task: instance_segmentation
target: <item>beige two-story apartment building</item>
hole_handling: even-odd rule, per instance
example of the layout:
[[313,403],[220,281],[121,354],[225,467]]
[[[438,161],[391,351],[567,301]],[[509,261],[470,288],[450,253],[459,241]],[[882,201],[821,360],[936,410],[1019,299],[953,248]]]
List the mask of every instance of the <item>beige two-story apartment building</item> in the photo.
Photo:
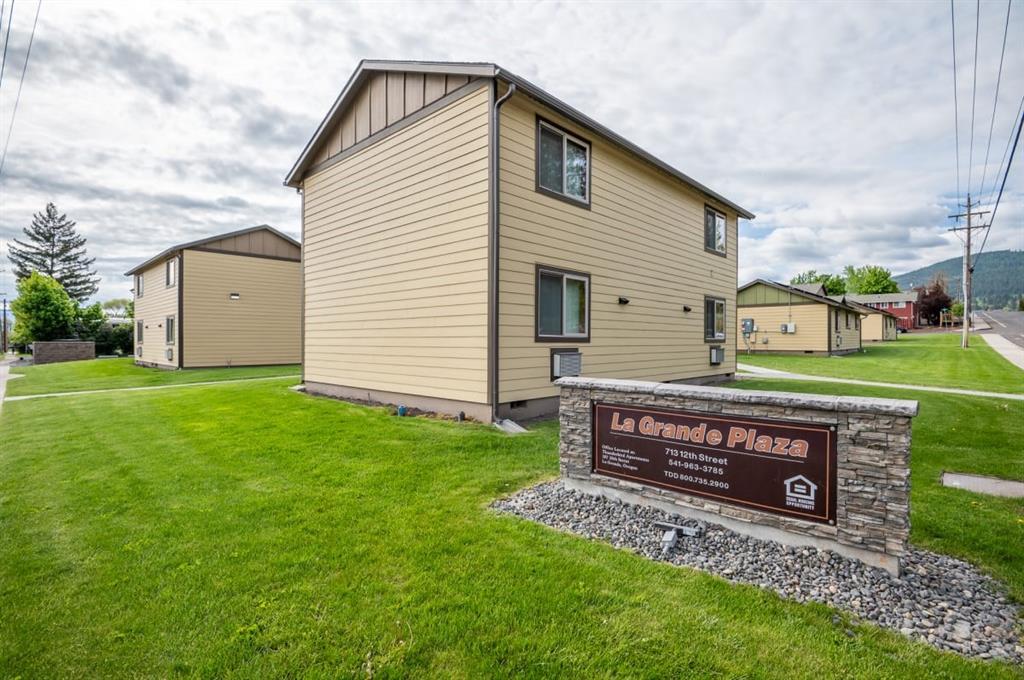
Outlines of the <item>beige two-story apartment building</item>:
[[298,242],[268,225],[262,225],[172,246],[125,273],[133,278],[136,364],[172,369],[181,368],[299,363],[300,358],[301,250]]
[[736,347],[737,220],[752,213],[658,159],[533,84],[493,64],[362,61],[288,175],[285,184],[301,190],[303,207],[304,381],[308,391],[468,415],[483,420],[530,417],[557,410],[556,377],[575,374],[663,381],[714,381],[735,373]]

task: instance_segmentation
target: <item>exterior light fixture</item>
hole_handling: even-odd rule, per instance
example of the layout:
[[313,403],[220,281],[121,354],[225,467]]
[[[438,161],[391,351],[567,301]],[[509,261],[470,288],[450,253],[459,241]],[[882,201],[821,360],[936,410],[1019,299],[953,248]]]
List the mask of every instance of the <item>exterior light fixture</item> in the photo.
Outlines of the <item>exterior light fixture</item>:
[[619,296],[621,297],[618,297],[618,304],[622,305],[626,305],[629,304],[630,300],[628,298]]
[[229,299],[232,300],[239,300],[240,298],[240,294],[236,292],[231,292],[233,293],[229,293]]
[[683,308],[684,313],[688,313],[692,311],[692,309],[690,306],[686,305],[684,305]]

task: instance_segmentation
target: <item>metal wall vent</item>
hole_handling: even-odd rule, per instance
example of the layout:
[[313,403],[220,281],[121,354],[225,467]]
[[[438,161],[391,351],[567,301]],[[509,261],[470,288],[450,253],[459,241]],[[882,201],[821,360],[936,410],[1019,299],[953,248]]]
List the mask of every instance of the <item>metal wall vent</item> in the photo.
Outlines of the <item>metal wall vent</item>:
[[716,346],[710,348],[710,363],[713,365],[719,365],[725,361],[725,347]]

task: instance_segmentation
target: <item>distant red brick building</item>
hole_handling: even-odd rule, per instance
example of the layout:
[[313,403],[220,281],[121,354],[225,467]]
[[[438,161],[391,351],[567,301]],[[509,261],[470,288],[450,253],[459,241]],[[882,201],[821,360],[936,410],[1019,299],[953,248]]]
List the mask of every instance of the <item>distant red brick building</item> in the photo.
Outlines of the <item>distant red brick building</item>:
[[846,295],[847,299],[878,309],[884,310],[896,316],[898,327],[907,330],[921,327],[918,292],[902,292],[900,293],[864,295]]

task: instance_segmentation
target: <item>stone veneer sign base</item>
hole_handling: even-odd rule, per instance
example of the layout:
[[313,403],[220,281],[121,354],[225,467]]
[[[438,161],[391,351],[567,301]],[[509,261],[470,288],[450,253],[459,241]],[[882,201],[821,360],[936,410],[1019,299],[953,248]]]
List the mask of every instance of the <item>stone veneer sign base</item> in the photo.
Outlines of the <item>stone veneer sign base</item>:
[[564,378],[556,382],[560,387],[560,465],[564,486],[715,523],[741,533],[793,546],[811,546],[835,551],[898,575],[909,537],[909,462],[912,418],[919,408],[916,401],[826,396],[608,379]]

